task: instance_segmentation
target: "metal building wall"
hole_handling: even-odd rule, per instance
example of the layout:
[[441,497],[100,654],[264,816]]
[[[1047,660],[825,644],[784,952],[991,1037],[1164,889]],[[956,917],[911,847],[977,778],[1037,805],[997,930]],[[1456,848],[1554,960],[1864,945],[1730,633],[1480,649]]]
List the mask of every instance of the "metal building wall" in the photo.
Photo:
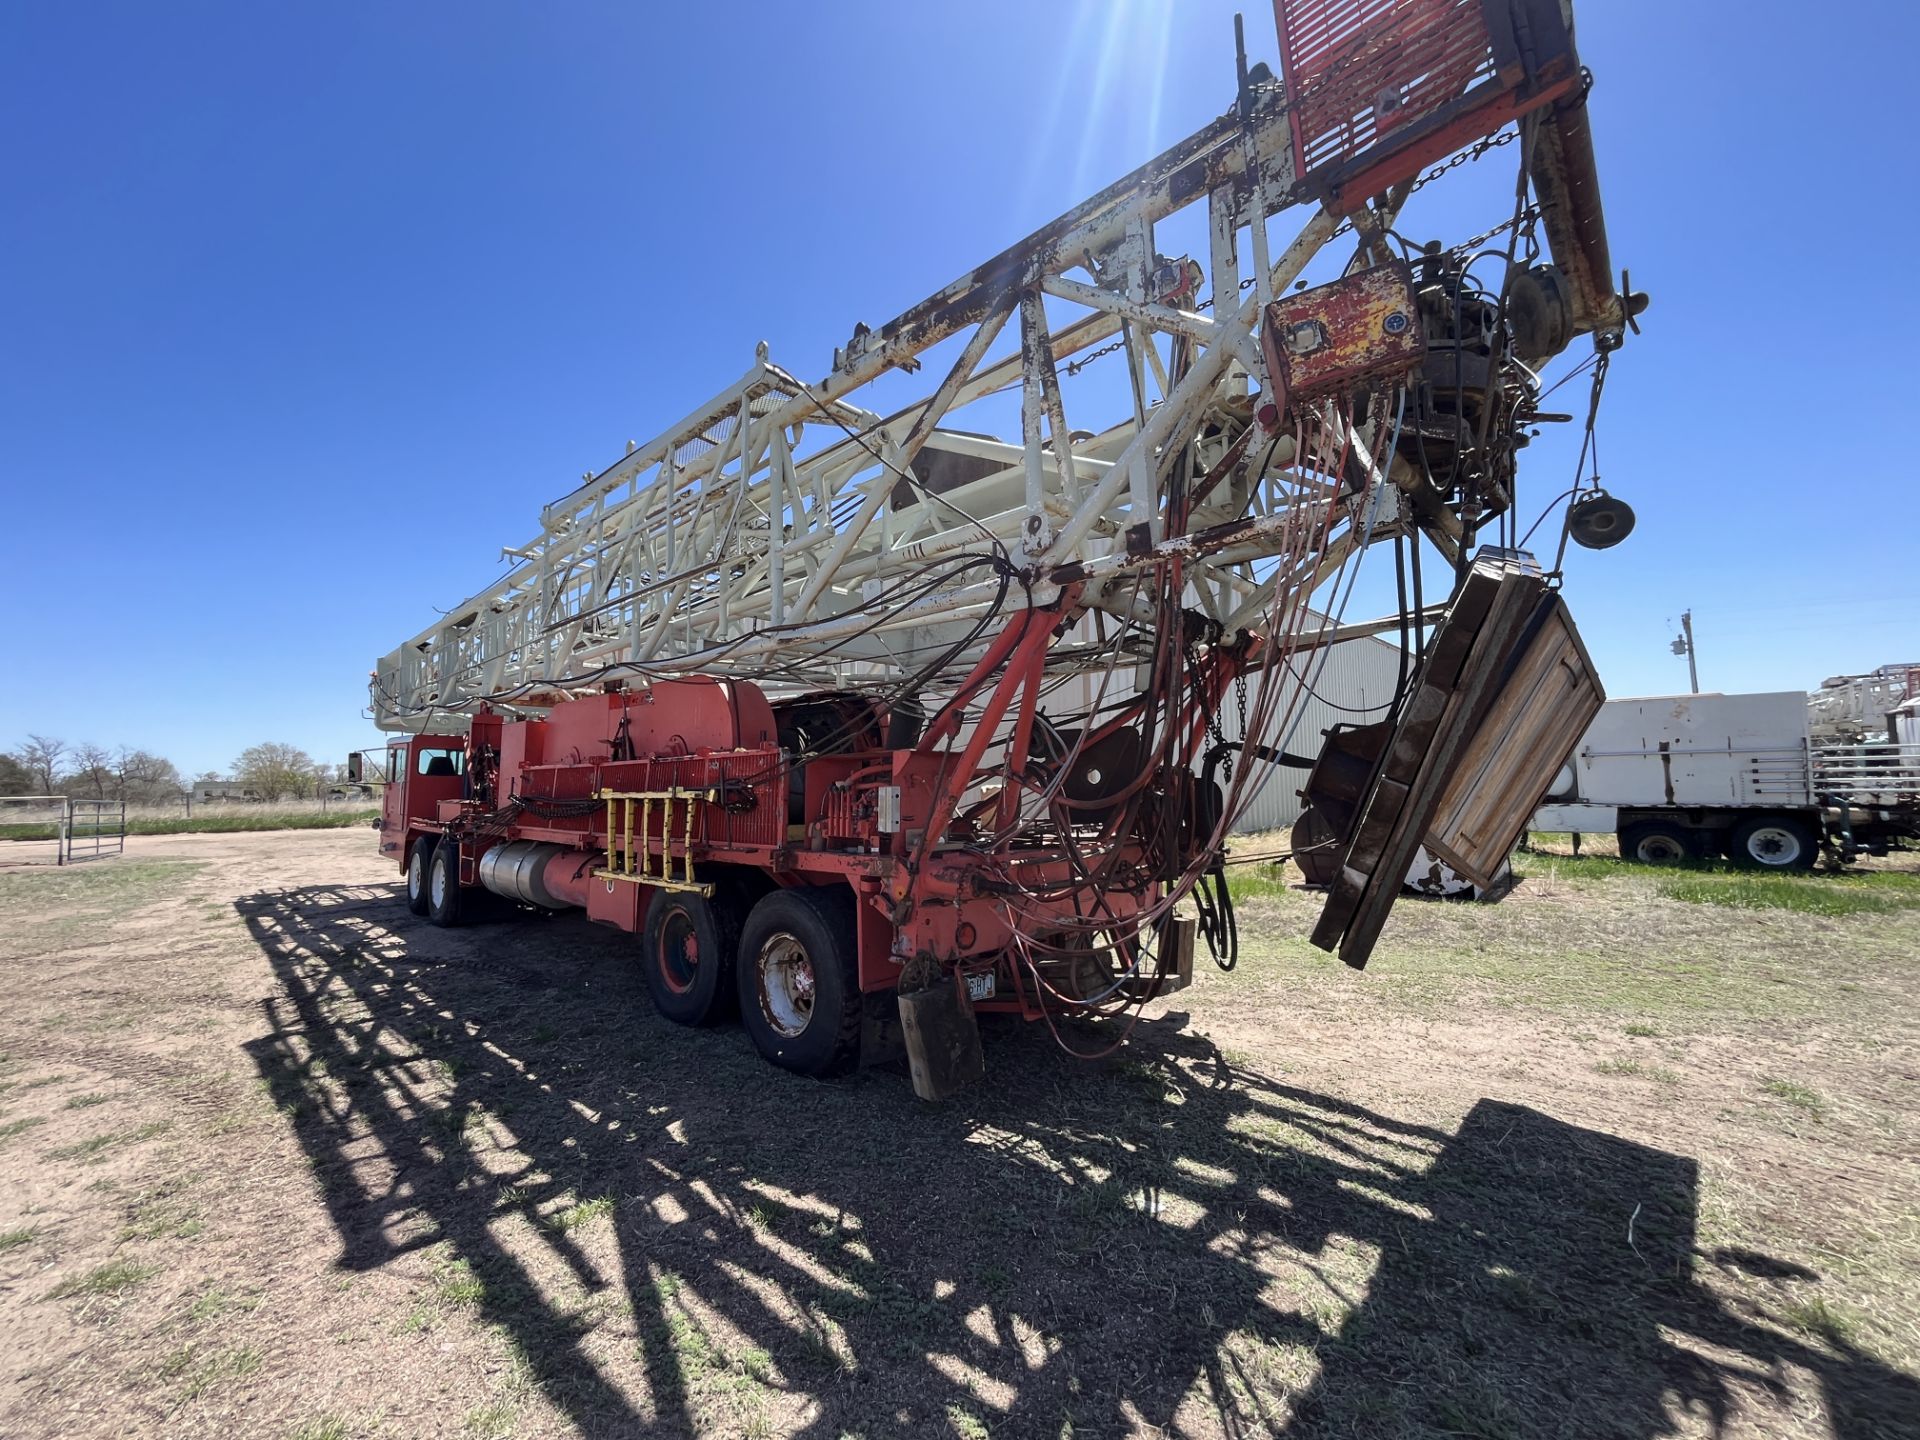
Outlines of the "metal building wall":
[[[1369,636],[1332,646],[1320,671],[1305,670],[1314,692],[1306,697],[1290,736],[1277,737],[1293,754],[1310,757],[1318,753],[1324,731],[1338,723],[1363,724],[1383,719],[1401,675],[1398,644]],[[1302,808],[1297,792],[1306,781],[1304,769],[1276,766],[1236,828],[1240,833],[1290,827]],[[1237,716],[1230,700],[1220,719],[1228,738],[1238,738]],[[1282,705],[1291,699],[1292,680],[1283,696]]]
[[[1400,673],[1400,652],[1396,641],[1367,636],[1330,647],[1322,669],[1306,668],[1314,692],[1297,713],[1292,735],[1273,737],[1293,753],[1308,757],[1318,754],[1323,732],[1339,722],[1365,724],[1381,719],[1396,690]],[[1306,772],[1295,767],[1262,766],[1269,776],[1236,828],[1241,833],[1290,827],[1302,808],[1296,792],[1305,784]],[[1061,715],[1093,706],[1098,687],[1095,677],[1075,677],[1055,691],[1049,708]],[[1237,707],[1231,691],[1219,717],[1223,735],[1234,740],[1241,738]],[[1133,690],[1133,676],[1124,671],[1115,675],[1104,697],[1109,704]],[[1286,708],[1295,682],[1282,681],[1289,689],[1280,696],[1275,710]],[[1311,616],[1306,627],[1309,633],[1322,622]],[[1310,651],[1305,663],[1311,668],[1320,662]]]

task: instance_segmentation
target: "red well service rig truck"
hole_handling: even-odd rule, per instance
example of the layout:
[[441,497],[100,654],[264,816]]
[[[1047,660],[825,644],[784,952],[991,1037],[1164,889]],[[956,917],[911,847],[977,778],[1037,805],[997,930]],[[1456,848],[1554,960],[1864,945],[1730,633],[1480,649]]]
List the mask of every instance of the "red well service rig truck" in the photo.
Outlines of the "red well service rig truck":
[[[546,508],[509,574],[379,661],[370,689],[375,720],[394,733],[379,845],[404,873],[408,904],[443,926],[475,915],[481,891],[629,930],[655,1002],[674,1021],[700,1025],[737,1010],[755,1046],[778,1066],[823,1075],[905,1048],[920,1094],[941,1095],[979,1073],[978,1011],[1110,1022],[1116,1044],[1144,1003],[1188,984],[1197,943],[1231,968],[1236,932],[1222,864],[1227,834],[1264,784],[1306,785],[1335,874],[1314,941],[1362,966],[1419,844],[1471,877],[1496,869],[1602,698],[1551,574],[1518,550],[1518,457],[1541,414],[1542,372],[1582,335],[1600,377],[1644,300],[1613,284],[1570,10],[1558,0],[1283,0],[1276,8],[1284,79],[1240,55],[1233,104],[1204,129],[878,329],[861,325],[812,384],[767,361]],[[1388,720],[1329,736],[1316,760],[1296,756],[1298,709],[1333,641],[1393,629],[1408,648],[1407,676]],[[1522,204],[1464,246],[1405,245],[1410,200],[1457,158],[1516,170]],[[1343,620],[1360,557],[1384,545],[1396,552],[1398,612],[1376,621]],[[1611,544],[1628,512],[1579,480],[1573,538]],[[939,381],[906,405],[862,405],[930,362]],[[1162,253],[1176,235],[1205,257]]]

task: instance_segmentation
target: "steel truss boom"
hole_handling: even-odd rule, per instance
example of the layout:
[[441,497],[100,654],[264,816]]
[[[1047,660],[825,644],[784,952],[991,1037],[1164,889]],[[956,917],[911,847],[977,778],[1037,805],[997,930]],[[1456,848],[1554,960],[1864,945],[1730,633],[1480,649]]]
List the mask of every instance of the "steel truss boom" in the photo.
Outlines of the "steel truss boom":
[[[1221,118],[875,330],[859,326],[823,378],[809,384],[769,361],[764,344],[738,381],[542,510],[540,533],[502,555],[516,562],[506,574],[379,661],[371,685],[373,718],[385,729],[415,731],[485,707],[529,714],[593,686],[694,672],[752,677],[773,693],[899,682],[938,656],[940,679],[965,674],[995,637],[987,618],[1016,574],[1020,604],[1052,604],[1065,576],[1082,586],[1059,632],[1084,638],[1087,613],[1129,614],[1128,569],[1179,554],[1184,595],[1223,637],[1308,595],[1349,552],[1418,523],[1451,558],[1463,527],[1444,507],[1414,517],[1371,500],[1342,506],[1314,555],[1299,555],[1299,507],[1323,507],[1343,477],[1326,474],[1276,412],[1255,419],[1256,398],[1276,394],[1259,337],[1263,313],[1351,220],[1362,241],[1357,267],[1391,224],[1407,186],[1347,213],[1308,204],[1283,87],[1257,75]],[[1346,417],[1329,405],[1320,435],[1344,435],[1341,465],[1380,457],[1363,490],[1416,489],[1415,466],[1382,448],[1384,416]],[[1131,408],[1087,426],[1077,410],[1073,359],[1105,346],[1126,366]],[[925,398],[882,414],[859,403],[882,376],[913,372],[946,341],[958,348]],[[950,424],[969,404],[1018,388],[1019,439],[1002,443]],[[1158,252],[1155,227],[1189,210],[1205,214],[1206,264]],[[1098,647],[1063,644],[1047,670],[1100,668]],[[1192,505],[1175,494],[1217,465],[1226,469]],[[1274,245],[1268,224],[1287,211],[1303,220],[1286,244]]]
[[[937,576],[950,559],[986,551],[1024,569],[1044,600],[1052,567],[1105,554],[1128,528],[1144,523],[1161,540],[1164,459],[1190,445],[1208,410],[1265,382],[1254,336],[1261,299],[1299,274],[1333,225],[1315,214],[1294,246],[1248,290],[1239,285],[1239,236],[1285,209],[1294,183],[1285,108],[1275,87],[1262,89],[1247,115],[1232,112],[876,330],[859,329],[824,379],[806,385],[760,356],[741,379],[541,512],[542,533],[509,552],[515,568],[381,661],[373,684],[376,720],[391,729],[420,729],[421,716],[493,702],[498,709],[536,708],[570,689],[614,678],[686,672],[767,674],[769,656],[789,686],[822,688],[913,670],[910,654],[945,645],[997,590],[996,574],[984,565],[915,594],[915,576]],[[1061,363],[1118,337],[1146,404],[1096,431],[1070,429]],[[1190,206],[1205,206],[1213,242],[1214,315],[1196,311],[1192,274],[1154,252],[1154,225]],[[959,353],[929,396],[883,417],[858,406],[858,392],[886,372],[911,369],[942,341],[964,336]],[[942,428],[953,411],[1012,385],[1022,390],[1022,437],[1009,445]],[[1264,587],[1244,560],[1203,579],[1228,610],[1246,607]],[[1288,505],[1291,486],[1274,475],[1255,504],[1268,512]],[[989,361],[989,349],[1004,332],[1018,335],[1013,353]],[[1183,371],[1171,371],[1165,351],[1173,341],[1186,348]],[[977,657],[983,638],[950,659],[961,668]]]

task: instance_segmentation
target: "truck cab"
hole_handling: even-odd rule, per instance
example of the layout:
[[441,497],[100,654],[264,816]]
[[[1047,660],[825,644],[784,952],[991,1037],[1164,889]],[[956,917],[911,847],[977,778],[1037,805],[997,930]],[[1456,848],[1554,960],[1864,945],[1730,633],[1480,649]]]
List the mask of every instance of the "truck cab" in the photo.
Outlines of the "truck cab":
[[465,787],[466,737],[457,735],[421,735],[395,738],[388,746],[386,761],[390,783],[385,787],[380,824],[380,851],[406,870],[411,853],[424,841],[428,843],[441,831],[440,807],[443,802],[461,800]]

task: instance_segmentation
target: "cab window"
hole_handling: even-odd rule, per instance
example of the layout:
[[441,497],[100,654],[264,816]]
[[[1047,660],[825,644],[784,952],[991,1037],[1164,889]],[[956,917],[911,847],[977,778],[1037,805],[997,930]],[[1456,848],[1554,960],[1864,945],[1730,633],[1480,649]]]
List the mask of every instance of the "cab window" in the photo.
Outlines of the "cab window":
[[423,749],[418,752],[416,760],[416,774],[425,777],[454,777],[463,773],[464,763],[464,751],[448,749]]
[[389,753],[389,762],[387,770],[387,778],[390,784],[401,780],[405,772],[405,747],[391,747]]

